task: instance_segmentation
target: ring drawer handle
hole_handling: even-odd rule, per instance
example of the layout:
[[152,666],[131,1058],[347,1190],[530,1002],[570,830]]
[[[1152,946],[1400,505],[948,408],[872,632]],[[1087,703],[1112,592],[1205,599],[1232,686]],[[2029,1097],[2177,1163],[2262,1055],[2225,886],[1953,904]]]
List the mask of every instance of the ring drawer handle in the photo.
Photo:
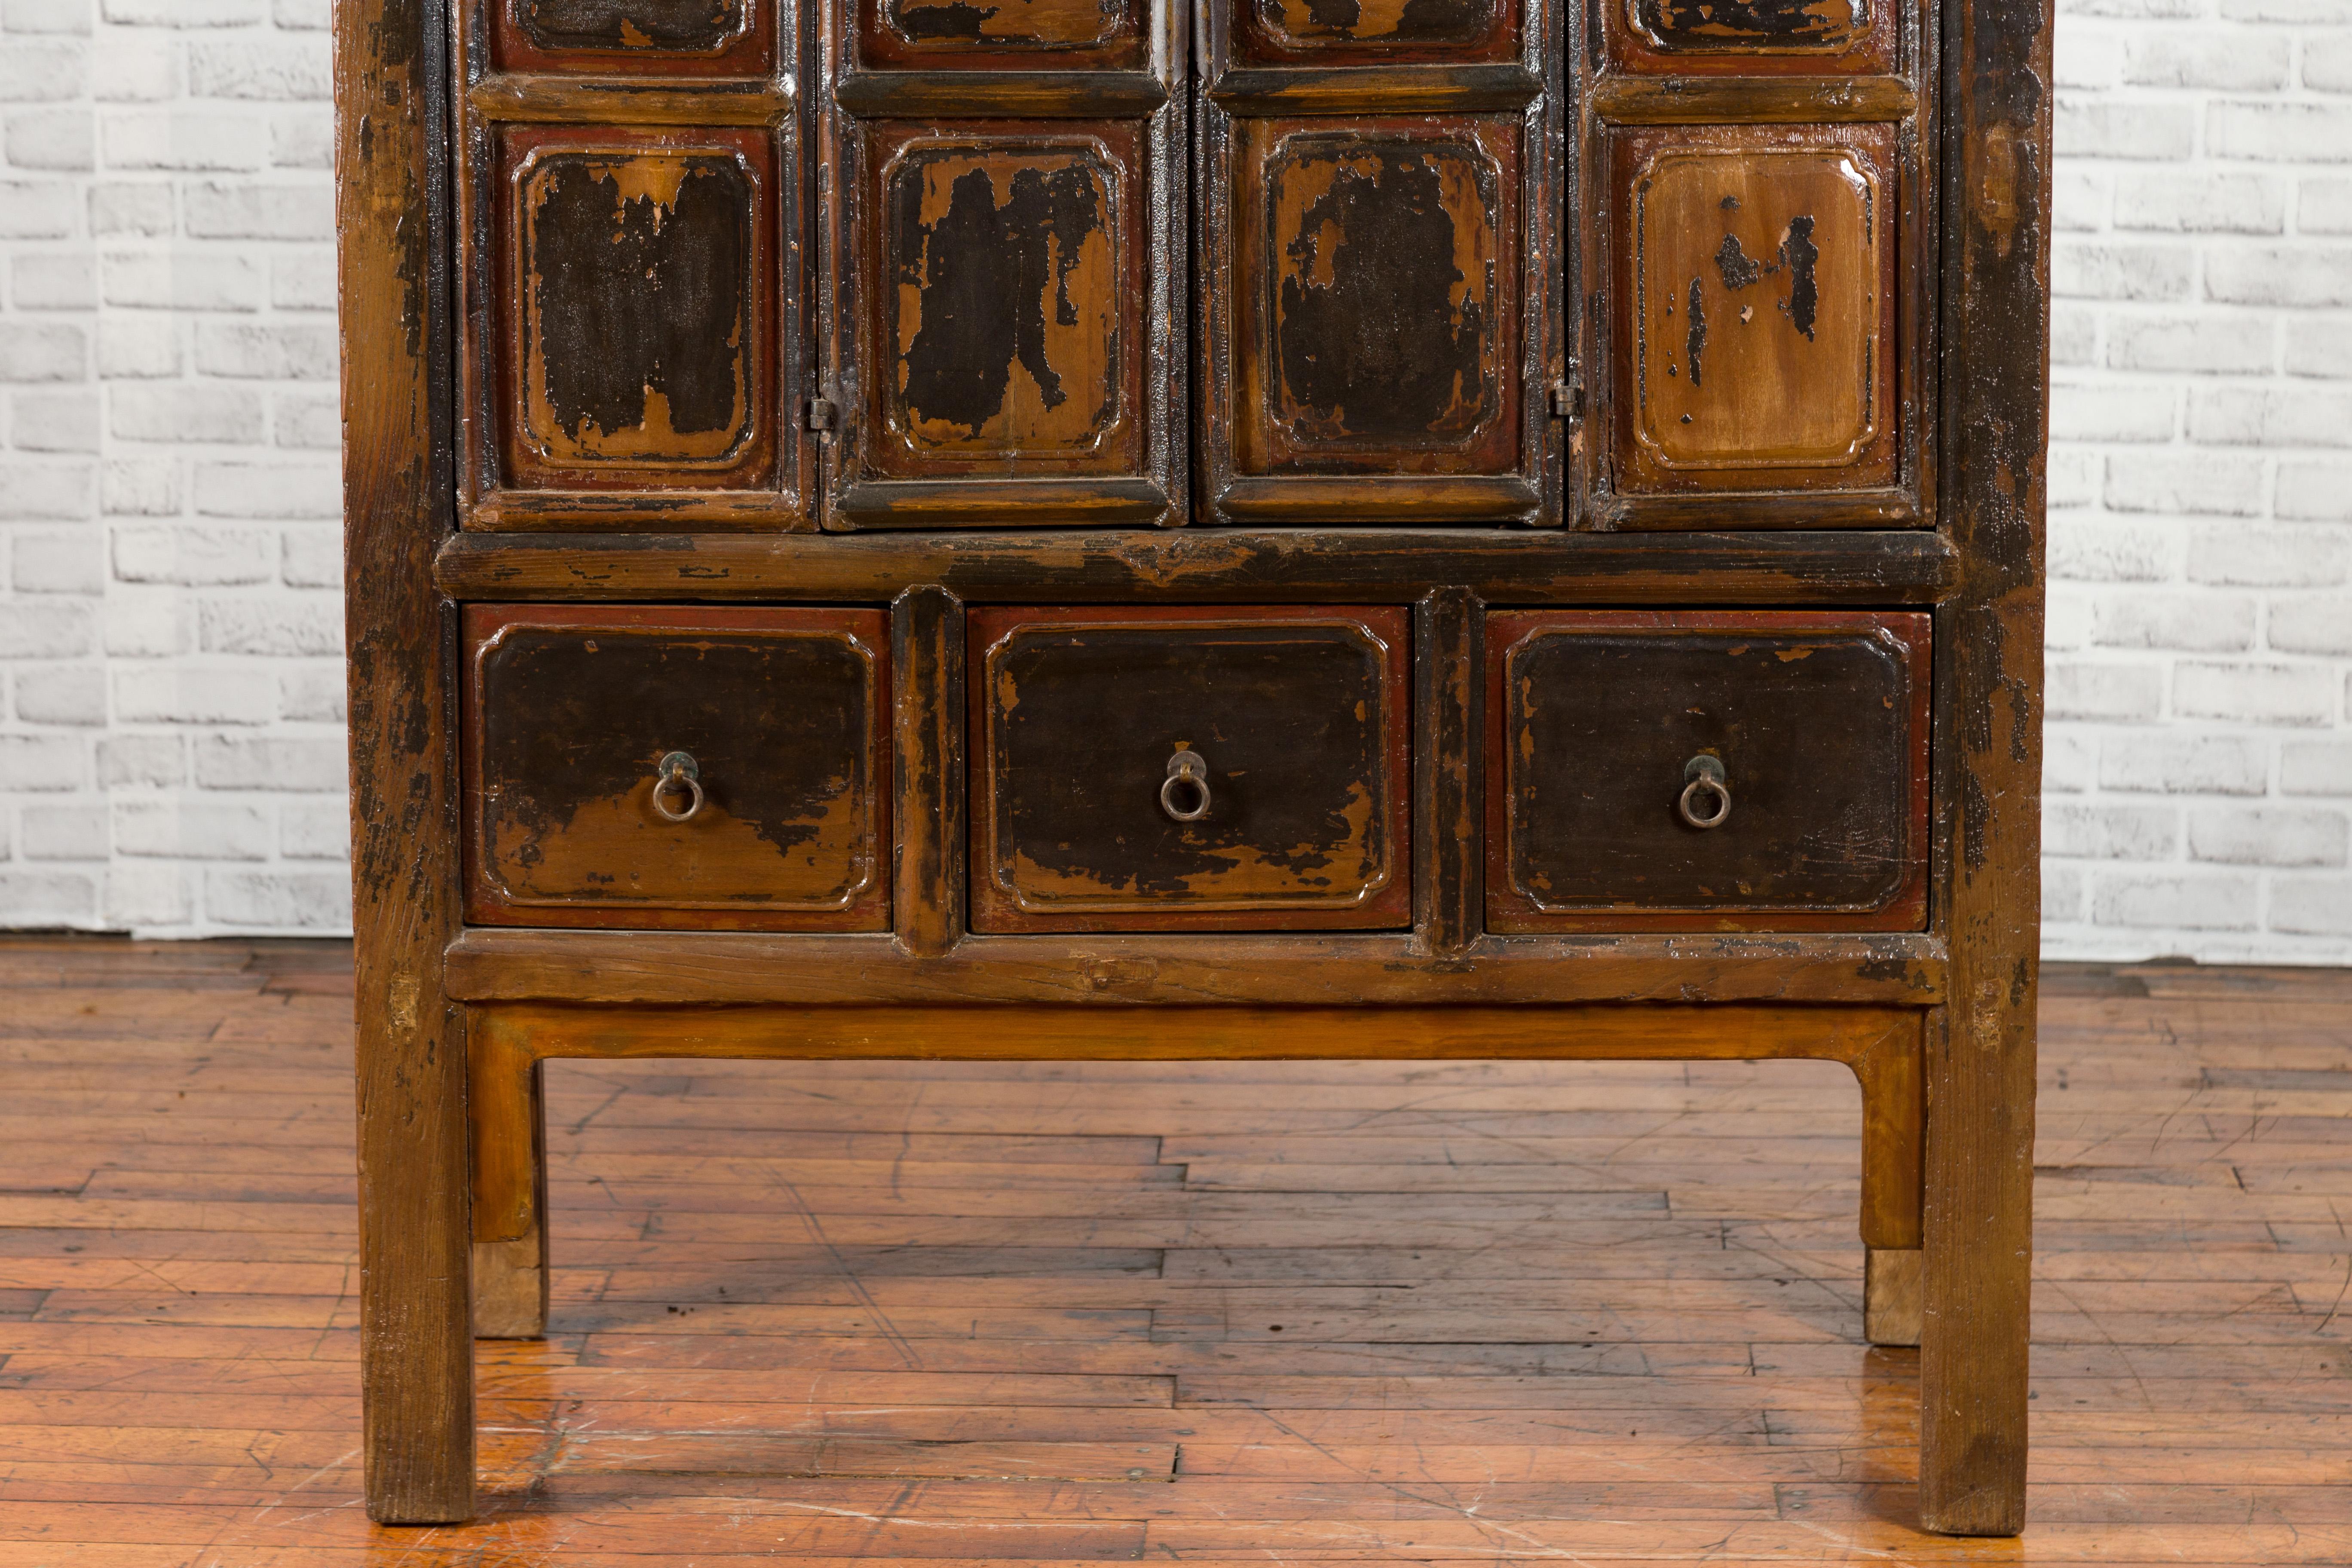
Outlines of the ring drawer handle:
[[[651,798],[655,811],[667,820],[675,823],[684,823],[696,816],[704,804],[704,791],[698,781],[698,765],[690,754],[674,751],[662,758],[657,765],[656,781]],[[673,790],[682,790],[688,798],[684,810],[672,810],[665,796]]]
[[1187,747],[1178,749],[1171,758],[1159,795],[1160,805],[1168,816],[1180,823],[1194,822],[1205,816],[1210,809],[1211,795],[1205,759]]
[[[1691,758],[1685,767],[1685,784],[1677,801],[1678,812],[1684,821],[1692,827],[1704,830],[1721,826],[1730,815],[1732,802],[1722,763],[1713,755],[1702,754]],[[1702,811],[1700,801],[1708,800],[1712,803]]]

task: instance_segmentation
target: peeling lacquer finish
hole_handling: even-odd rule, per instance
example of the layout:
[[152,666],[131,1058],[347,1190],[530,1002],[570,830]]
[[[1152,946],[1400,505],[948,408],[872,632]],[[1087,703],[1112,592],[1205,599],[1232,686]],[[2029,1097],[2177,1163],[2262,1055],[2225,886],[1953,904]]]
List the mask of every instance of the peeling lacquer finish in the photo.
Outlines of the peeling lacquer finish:
[[903,151],[884,175],[892,343],[891,427],[900,443],[921,453],[1073,456],[1094,451],[1121,420],[1124,340],[1120,255],[1125,195],[1118,169],[1103,148],[1086,142],[1045,142],[1027,144],[917,144]]
[[[986,885],[974,889],[976,930],[1145,929],[1186,923],[1303,927],[1402,924],[1406,921],[1404,613],[1381,610],[983,611],[974,614],[972,689],[980,700],[973,752],[986,770],[976,801]],[[1170,760],[1180,750],[1205,759],[1209,810],[1197,821],[1177,821],[1160,804]]]
[[1872,12],[1886,0],[1627,0],[1630,21],[1654,47],[1665,50],[1761,52],[1807,50],[1830,54],[1851,46],[1872,25]]
[[1296,48],[1340,43],[1407,45],[1463,42],[1483,38],[1493,28],[1499,5],[1490,0],[1258,0],[1256,11],[1260,25],[1270,37]]
[[458,0],[486,17],[488,38],[499,67],[508,70],[568,76],[599,75],[639,79],[759,79],[772,77],[778,68],[785,0]]
[[541,49],[647,52],[711,52],[724,47],[746,30],[748,0],[517,0],[516,22],[523,35]]
[[1625,488],[1855,487],[1886,480],[1895,430],[1892,189],[1872,131],[1759,147],[1721,132],[1694,148],[1687,133],[1646,135],[1621,208],[1629,241],[1627,311]]
[[903,43],[919,46],[936,43],[986,46],[1007,50],[1047,51],[1100,44],[1121,31],[1129,8],[1121,0],[881,0],[884,22]]
[[[886,625],[879,611],[704,610],[588,611],[476,605],[467,610],[470,917],[499,923],[750,925],[877,930],[883,924]],[[661,759],[677,751],[695,759],[700,800],[683,822],[684,790],[655,799]]]
[[1256,152],[1249,255],[1260,323],[1243,368],[1260,411],[1237,433],[1236,450],[1251,471],[1500,472],[1516,464],[1518,228],[1517,126],[1435,118],[1421,121],[1375,121],[1342,132],[1314,122],[1280,124],[1244,139]]

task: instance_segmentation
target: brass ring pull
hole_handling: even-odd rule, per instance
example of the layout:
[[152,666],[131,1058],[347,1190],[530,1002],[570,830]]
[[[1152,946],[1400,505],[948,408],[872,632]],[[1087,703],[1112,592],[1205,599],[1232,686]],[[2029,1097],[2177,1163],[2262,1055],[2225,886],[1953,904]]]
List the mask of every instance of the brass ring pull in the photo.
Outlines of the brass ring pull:
[[[1686,783],[1676,804],[1680,816],[1689,826],[1704,830],[1721,826],[1731,814],[1732,803],[1722,763],[1713,755],[1702,754],[1691,758],[1685,767]],[[1699,807],[1699,801],[1711,799],[1711,805],[1703,812]]]
[[1179,749],[1170,759],[1159,795],[1160,805],[1169,817],[1180,823],[1194,822],[1205,816],[1210,809],[1211,798],[1205,759],[1188,748]]
[[[683,752],[671,752],[660,760],[651,797],[654,811],[671,823],[684,823],[696,816],[704,804],[704,791],[698,781],[698,765],[691,755]],[[688,798],[684,810],[672,810],[665,796],[673,790],[682,790]]]

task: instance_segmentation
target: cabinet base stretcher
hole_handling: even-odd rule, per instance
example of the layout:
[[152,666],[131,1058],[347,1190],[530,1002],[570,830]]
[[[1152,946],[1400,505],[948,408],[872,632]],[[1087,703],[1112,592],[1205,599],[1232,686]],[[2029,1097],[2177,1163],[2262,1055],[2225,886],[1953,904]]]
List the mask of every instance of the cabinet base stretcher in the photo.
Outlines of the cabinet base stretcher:
[[483,1339],[531,1339],[546,1332],[549,1289],[542,1064],[554,1058],[904,1059],[1108,1059],[1512,1058],[1567,1061],[1816,1059],[1842,1062],[1854,1072],[1863,1098],[1860,1231],[1866,1248],[1864,1326],[1874,1345],[1917,1346],[1922,1315],[1922,1179],[1926,1119],[1923,1052],[1927,1014],[1918,1008],[1626,1005],[1561,1008],[1317,1008],[1205,1007],[1184,1009],[1182,1029],[1123,1033],[1118,1017],[1096,1008],[774,1006],[629,1009],[518,1003],[468,1008],[467,1056],[471,1145],[473,1332]]

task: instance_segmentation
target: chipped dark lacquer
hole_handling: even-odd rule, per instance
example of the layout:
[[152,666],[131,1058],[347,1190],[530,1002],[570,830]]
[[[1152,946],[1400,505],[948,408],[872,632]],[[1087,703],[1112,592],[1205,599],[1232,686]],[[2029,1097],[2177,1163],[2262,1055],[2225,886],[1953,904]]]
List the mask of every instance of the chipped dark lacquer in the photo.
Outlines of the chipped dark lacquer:
[[1240,367],[1242,416],[1234,431],[1236,465],[1244,473],[1506,473],[1518,462],[1518,127],[1516,119],[1378,120],[1341,132],[1318,121],[1251,121],[1242,135],[1246,203]]
[[[1401,608],[985,610],[973,612],[971,638],[976,854],[973,924],[976,931],[1341,928],[1406,924],[1410,920],[1405,781],[1407,620]],[[1195,820],[1178,820],[1162,798],[1177,752],[1202,759],[1207,810]]]
[[498,63],[509,69],[585,75],[758,78],[773,72],[779,0],[478,0],[488,6]]
[[1320,67],[1350,64],[1388,64],[1507,59],[1517,53],[1519,16],[1516,0],[1238,0],[1234,16],[1237,55],[1247,62]]
[[[1518,611],[1488,617],[1488,918],[1493,930],[1917,930],[1925,921],[1929,625],[1926,615],[1763,611],[1707,613]],[[1695,826],[1678,810],[1697,758],[1717,763],[1730,804],[1718,826]],[[1718,803],[1701,789],[1692,810],[1710,819]]]
[[1675,128],[1621,132],[1614,140],[1615,214],[1625,239],[1618,302],[1617,488],[1627,493],[1864,489],[1886,486],[1898,475],[1896,205],[1891,127],[1822,125],[1759,131]]
[[511,238],[509,466],[518,478],[551,484],[751,488],[766,478],[774,458],[771,281],[771,162],[763,137],[713,130],[658,148],[628,146],[589,132],[509,133],[507,229]]
[[[473,605],[465,614],[468,918],[495,923],[761,930],[879,930],[887,923],[887,628],[879,611],[724,608],[590,611],[545,606]],[[685,822],[667,820],[655,798],[661,760],[676,752],[694,758],[702,798]],[[674,787],[657,803],[674,815],[687,797]]]
[[1610,61],[1618,68],[1636,72],[1755,76],[1859,73],[1894,68],[1900,0],[1604,0],[1605,29]]
[[888,70],[1042,69],[1137,70],[1148,64],[1151,14],[1149,0],[856,0],[857,61],[865,68]]

